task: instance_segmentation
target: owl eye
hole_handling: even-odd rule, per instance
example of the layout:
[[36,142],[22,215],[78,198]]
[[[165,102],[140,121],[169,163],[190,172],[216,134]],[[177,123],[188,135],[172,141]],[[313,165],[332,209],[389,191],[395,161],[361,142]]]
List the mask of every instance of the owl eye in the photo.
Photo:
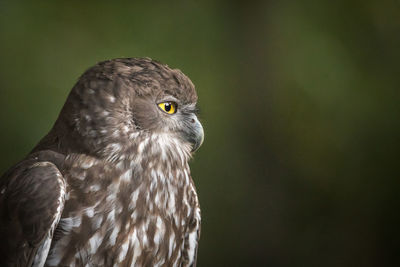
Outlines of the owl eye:
[[172,102],[162,102],[164,103],[159,103],[158,105],[160,109],[169,114],[174,114],[176,111],[177,107],[176,103]]

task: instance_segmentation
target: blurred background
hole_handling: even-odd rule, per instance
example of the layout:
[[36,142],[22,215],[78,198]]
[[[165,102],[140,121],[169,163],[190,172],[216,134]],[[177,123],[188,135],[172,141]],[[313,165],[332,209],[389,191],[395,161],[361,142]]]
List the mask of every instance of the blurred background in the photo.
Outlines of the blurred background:
[[398,266],[400,231],[399,201],[400,99],[400,4],[399,0],[275,1],[120,1],[0,1],[0,173],[26,155],[53,124],[70,90],[83,71],[99,61],[117,57],[151,57],[181,70],[191,78],[197,88],[202,119],[206,132],[206,141],[191,164],[201,203],[203,220],[198,265],[203,266]]

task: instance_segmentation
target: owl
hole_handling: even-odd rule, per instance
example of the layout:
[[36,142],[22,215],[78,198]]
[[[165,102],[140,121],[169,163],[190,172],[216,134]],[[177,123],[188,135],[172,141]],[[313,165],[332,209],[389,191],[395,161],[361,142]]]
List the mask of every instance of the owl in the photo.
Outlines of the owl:
[[200,232],[200,206],[188,163],[204,139],[203,128],[197,117],[197,95],[193,83],[181,71],[147,58],[121,58],[101,62],[87,70],[72,89],[53,127],[24,159],[8,170],[0,179],[0,266],[195,266]]

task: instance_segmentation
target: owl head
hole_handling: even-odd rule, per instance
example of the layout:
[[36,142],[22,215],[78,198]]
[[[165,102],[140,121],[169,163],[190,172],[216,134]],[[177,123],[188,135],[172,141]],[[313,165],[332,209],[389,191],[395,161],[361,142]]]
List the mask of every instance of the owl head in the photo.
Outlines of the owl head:
[[67,152],[82,152],[95,155],[99,157],[118,158],[130,153],[140,153],[146,150],[146,146],[151,146],[152,153],[157,153],[157,147],[168,146],[168,150],[178,149],[182,153],[190,154],[198,149],[202,143],[204,138],[203,128],[197,117],[197,96],[193,82],[179,70],[170,68],[166,65],[148,58],[121,58],[101,62],[90,68],[82,75],[71,91],[56,123],[50,133],[42,142],[42,146],[46,147],[46,140],[53,139],[51,143],[57,138],[58,147],[63,150],[72,150]]

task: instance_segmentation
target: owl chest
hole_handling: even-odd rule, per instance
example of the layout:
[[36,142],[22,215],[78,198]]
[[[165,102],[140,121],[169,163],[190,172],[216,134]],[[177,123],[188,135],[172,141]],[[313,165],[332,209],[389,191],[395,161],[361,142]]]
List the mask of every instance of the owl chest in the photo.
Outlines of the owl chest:
[[[164,175],[160,173],[149,172],[147,177],[136,177],[133,170],[126,170],[107,183],[100,183],[94,179],[90,178],[85,179],[85,186],[75,187],[79,184],[75,179],[75,186],[69,193],[69,199],[66,204],[66,210],[69,215],[66,219],[72,223],[72,227],[68,226],[69,234],[60,245],[64,245],[64,251],[68,252],[69,248],[80,248],[71,253],[71,260],[76,263],[83,263],[88,262],[108,265],[113,264],[125,265],[133,262],[139,266],[144,265],[156,265],[166,261],[178,263],[184,248],[184,241],[188,227],[196,219],[197,198],[190,185],[190,178],[183,172],[171,182],[172,174]],[[73,199],[82,199],[85,194],[87,201],[78,206]]]

